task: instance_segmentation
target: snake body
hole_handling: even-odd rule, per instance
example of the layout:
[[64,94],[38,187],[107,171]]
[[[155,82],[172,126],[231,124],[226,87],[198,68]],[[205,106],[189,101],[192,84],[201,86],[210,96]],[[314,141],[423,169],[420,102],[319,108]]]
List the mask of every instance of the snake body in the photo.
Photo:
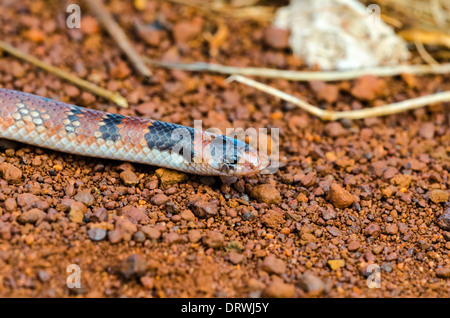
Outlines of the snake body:
[[104,112],[71,105],[35,95],[6,89],[0,89],[0,138],[21,142],[35,146],[78,155],[133,162],[168,168],[194,174],[227,176],[236,175],[244,175],[254,173],[268,165],[267,160],[246,143],[226,136],[213,134],[192,128],[165,122]]

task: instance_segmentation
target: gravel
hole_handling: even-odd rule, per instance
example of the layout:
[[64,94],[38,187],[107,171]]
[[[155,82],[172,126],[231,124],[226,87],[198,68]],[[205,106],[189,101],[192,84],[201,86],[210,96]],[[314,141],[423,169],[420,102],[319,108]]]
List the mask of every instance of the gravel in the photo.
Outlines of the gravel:
[[[130,109],[123,109],[5,54],[0,65],[0,86],[124,115],[139,115],[190,126],[195,119],[203,119],[203,127],[280,128],[280,139],[269,138],[270,142],[280,147],[281,168],[276,174],[247,176],[231,182],[191,175],[162,168],[65,154],[16,143],[2,143],[0,148],[0,297],[215,297],[224,293],[231,297],[449,297],[450,187],[448,152],[449,138],[448,105],[443,104],[385,117],[327,123],[263,93],[236,83],[225,83],[224,76],[199,72],[191,73],[154,68],[155,76],[147,84],[135,73],[111,39],[105,36],[92,18],[83,17],[82,28],[70,30],[58,19],[65,10],[64,5],[48,5],[47,1],[35,0],[26,10],[20,1],[0,6],[2,18],[1,38],[38,57],[125,96],[130,104]],[[208,61],[236,66],[280,67],[287,69],[307,70],[304,64],[282,48],[285,44],[266,23],[227,20],[228,36],[221,41],[215,40],[216,20],[199,17],[195,10],[171,3],[149,0],[147,10],[135,10],[133,2],[109,1],[106,5],[143,55],[169,61]],[[424,76],[372,77],[328,83],[307,83],[268,79],[268,84],[330,110],[346,110],[370,107],[450,89],[450,74]],[[68,264],[77,264],[81,267],[83,288],[77,292],[64,287]],[[368,289],[365,274],[372,263],[382,268],[382,288]],[[146,26],[161,18],[167,28],[155,32],[136,32],[136,20]],[[412,63],[421,58],[413,52]]]

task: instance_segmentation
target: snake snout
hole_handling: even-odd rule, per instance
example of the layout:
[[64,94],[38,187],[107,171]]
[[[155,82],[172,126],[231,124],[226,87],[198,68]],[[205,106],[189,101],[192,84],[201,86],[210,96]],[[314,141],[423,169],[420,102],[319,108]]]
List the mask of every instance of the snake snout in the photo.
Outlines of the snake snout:
[[246,150],[243,156],[243,161],[241,165],[240,174],[243,175],[247,175],[251,174],[256,173],[270,165],[270,161],[268,157],[266,155],[257,153],[257,150],[251,148]]
[[260,171],[270,166],[271,162],[270,158],[268,156],[261,154],[259,156],[259,162],[258,171]]

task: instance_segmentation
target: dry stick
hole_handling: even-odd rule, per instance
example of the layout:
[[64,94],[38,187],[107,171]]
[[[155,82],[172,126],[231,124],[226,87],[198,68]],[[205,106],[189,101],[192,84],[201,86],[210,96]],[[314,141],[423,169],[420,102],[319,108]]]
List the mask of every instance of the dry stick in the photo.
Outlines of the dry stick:
[[310,113],[317,116],[323,120],[327,120],[332,121],[345,118],[346,119],[360,119],[369,117],[384,116],[422,107],[439,102],[446,102],[450,101],[450,91],[443,92],[431,95],[424,96],[396,103],[389,104],[377,107],[366,109],[347,111],[336,111],[323,110],[300,99],[264,84],[239,75],[232,75],[226,81],[236,81],[258,89],[267,93],[273,95],[293,104]]
[[122,96],[116,93],[107,90],[96,85],[92,83],[82,79],[72,74],[61,69],[46,63],[40,60],[35,57],[28,54],[13,47],[6,42],[0,41],[0,51],[3,50],[13,56],[17,58],[21,59],[34,65],[46,71],[54,74],[78,86],[83,89],[87,90],[97,95],[112,101],[119,106],[124,108],[128,108],[128,103],[126,99]]
[[439,65],[439,64],[427,51],[424,46],[422,42],[416,41],[414,42],[417,50],[424,61],[430,65]]
[[94,13],[100,23],[108,32],[128,58],[133,65],[136,70],[146,79],[150,78],[152,76],[152,72],[150,70],[144,62],[139,54],[135,50],[125,33],[122,29],[115,21],[112,16],[107,10],[100,0],[85,0],[85,3],[89,6],[90,10]]
[[261,5],[262,6],[254,5],[246,6],[239,8],[229,10],[218,8],[214,8],[214,2],[207,3],[211,6],[199,4],[192,3],[194,2],[190,0],[167,0],[170,2],[181,5],[185,5],[195,9],[201,12],[206,16],[210,18],[216,19],[218,14],[224,16],[228,18],[240,19],[247,19],[252,18],[256,20],[267,21],[269,22],[273,20],[274,11],[273,7]]
[[380,67],[346,71],[315,72],[307,71],[277,70],[279,69],[248,67],[234,67],[217,64],[200,62],[192,63],[180,63],[157,61],[144,57],[143,58],[149,65],[172,69],[179,69],[189,71],[204,71],[232,75],[256,76],[270,78],[282,78],[287,80],[300,81],[311,81],[315,80],[328,81],[346,80],[360,77],[369,74],[380,77],[385,76],[394,76],[402,73],[417,74],[425,74],[427,73],[442,74],[450,72],[450,63],[437,65],[404,65]]

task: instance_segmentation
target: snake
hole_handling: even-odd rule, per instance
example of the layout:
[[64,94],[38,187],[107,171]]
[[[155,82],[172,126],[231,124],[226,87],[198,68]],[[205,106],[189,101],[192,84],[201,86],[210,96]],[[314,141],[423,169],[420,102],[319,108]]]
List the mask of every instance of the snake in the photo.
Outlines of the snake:
[[267,156],[261,153],[244,141],[224,135],[213,133],[199,129],[151,119],[105,112],[73,105],[32,94],[1,88],[0,93],[0,138],[61,152],[83,156],[131,162],[166,168],[192,174],[210,176],[230,176],[237,177],[256,173],[267,167],[271,163]]

